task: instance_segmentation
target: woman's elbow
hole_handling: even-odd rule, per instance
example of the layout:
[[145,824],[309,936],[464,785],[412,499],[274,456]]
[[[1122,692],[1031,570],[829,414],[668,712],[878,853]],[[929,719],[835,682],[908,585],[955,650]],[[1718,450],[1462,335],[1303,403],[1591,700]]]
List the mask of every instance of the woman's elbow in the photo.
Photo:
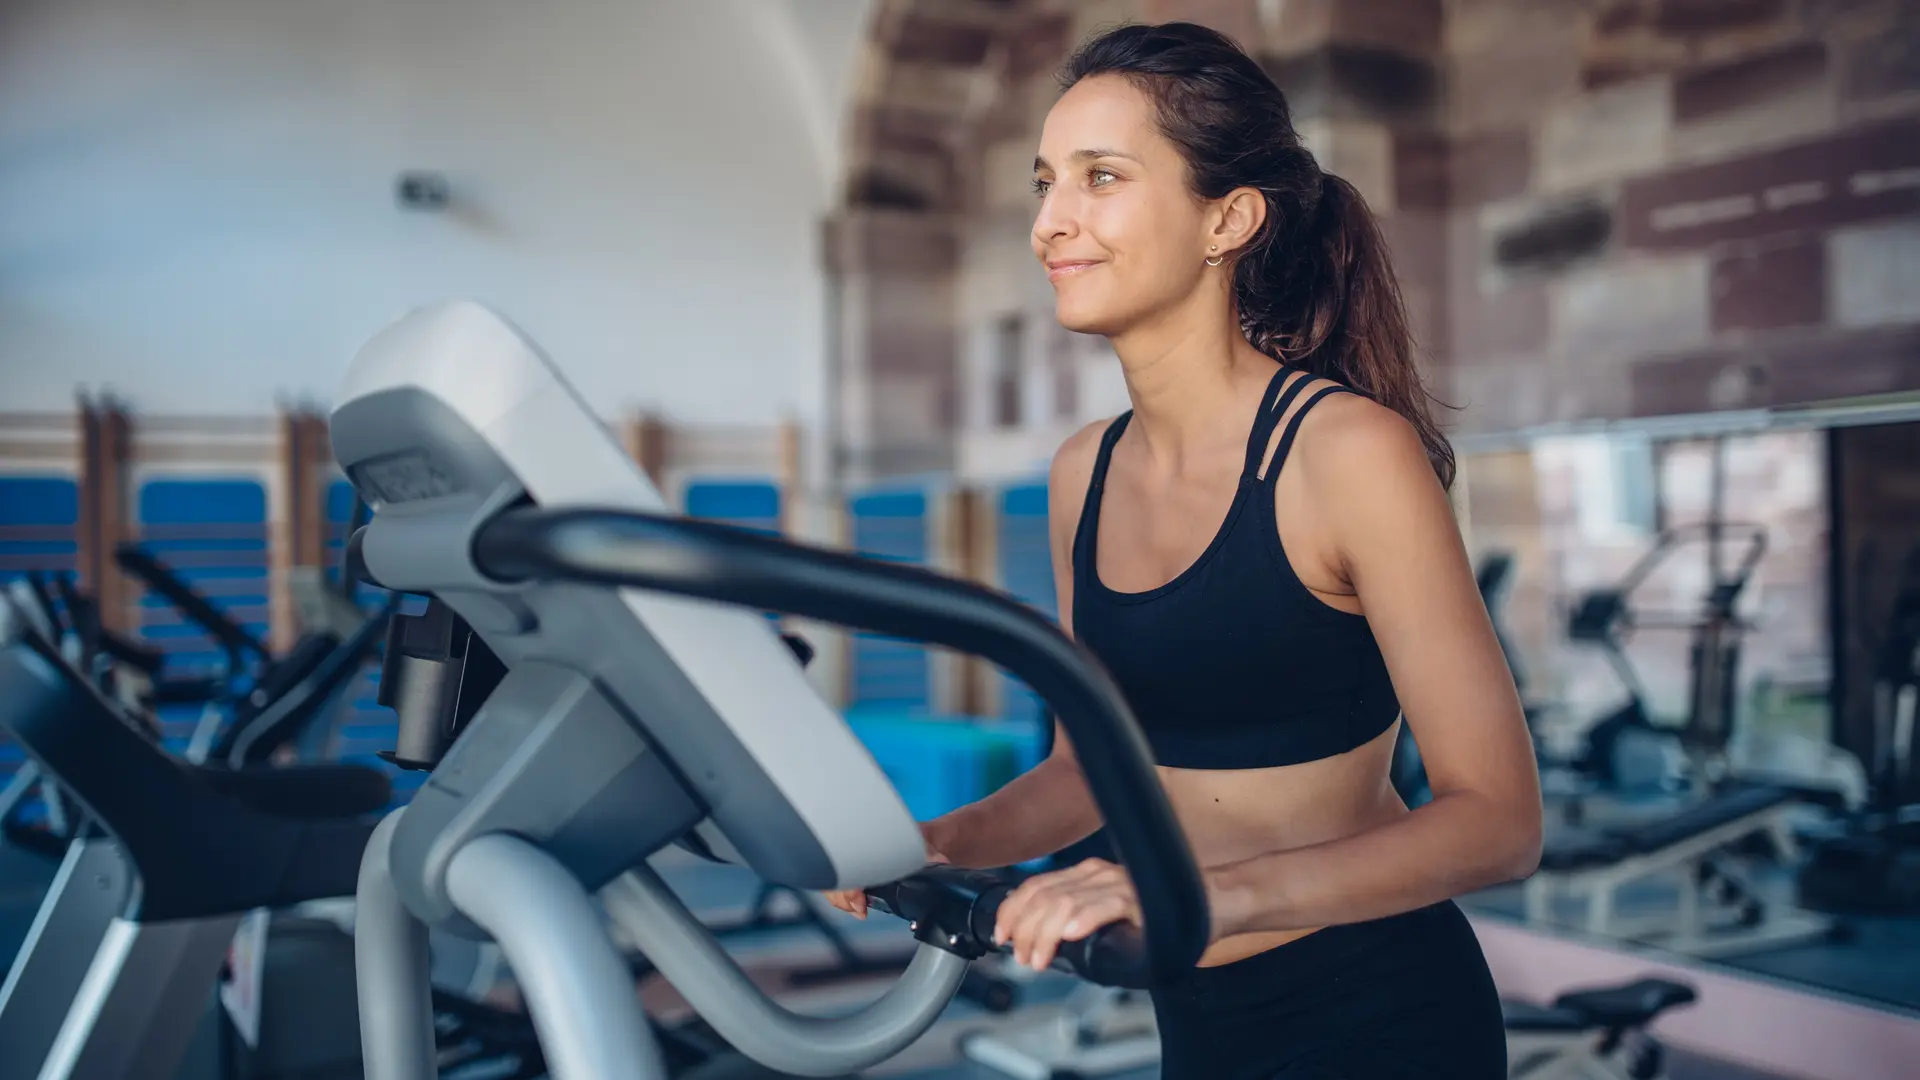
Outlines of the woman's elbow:
[[1502,882],[1515,881],[1530,877],[1538,868],[1542,856],[1543,840],[1543,828],[1541,807],[1537,799],[1501,816],[1505,826],[1501,831],[1504,841],[1500,868]]

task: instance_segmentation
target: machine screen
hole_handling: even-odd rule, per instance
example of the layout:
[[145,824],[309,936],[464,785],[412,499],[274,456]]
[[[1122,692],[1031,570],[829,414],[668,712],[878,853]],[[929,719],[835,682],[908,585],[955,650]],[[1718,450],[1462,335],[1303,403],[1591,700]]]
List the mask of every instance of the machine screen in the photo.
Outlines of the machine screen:
[[355,482],[383,503],[394,504],[458,494],[464,490],[456,475],[442,468],[423,451],[411,450],[363,462],[353,469]]

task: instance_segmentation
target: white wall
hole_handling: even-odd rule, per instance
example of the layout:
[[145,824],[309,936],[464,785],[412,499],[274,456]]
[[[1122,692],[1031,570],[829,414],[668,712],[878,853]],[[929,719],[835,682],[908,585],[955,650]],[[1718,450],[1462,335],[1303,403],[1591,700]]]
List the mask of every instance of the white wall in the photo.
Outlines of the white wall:
[[[848,94],[873,0],[573,0],[559,5],[460,0],[33,0],[0,6],[0,410],[67,409],[76,386],[110,386],[143,412],[266,412],[284,395],[329,396],[354,349],[386,320],[413,304],[458,294],[496,303],[537,338],[609,417],[644,404],[682,420],[756,422],[821,415],[825,339],[817,224],[835,198]],[[407,167],[446,172],[457,206],[443,215],[402,212],[393,203],[393,177]]]

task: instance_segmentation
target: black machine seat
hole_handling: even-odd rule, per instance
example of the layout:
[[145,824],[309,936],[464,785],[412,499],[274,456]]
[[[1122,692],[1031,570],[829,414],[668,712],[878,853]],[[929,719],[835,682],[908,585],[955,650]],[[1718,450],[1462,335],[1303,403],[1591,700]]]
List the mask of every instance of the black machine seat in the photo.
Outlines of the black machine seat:
[[1694,1002],[1697,995],[1691,986],[1669,980],[1648,978],[1625,985],[1564,993],[1554,1000],[1553,1010],[1576,1014],[1585,1017],[1589,1026],[1618,1030],[1641,1027],[1669,1009]]
[[142,883],[124,916],[146,922],[205,917],[353,894],[360,858],[376,820],[357,811],[369,800],[363,777],[341,782],[352,793],[332,806],[356,811],[342,816],[287,817],[266,812],[252,780],[238,781],[238,791],[255,793],[249,798],[216,789],[200,770],[175,760],[134,728],[88,681],[36,635],[24,635],[0,649],[0,731],[12,737],[84,808],[85,816],[119,842]]
[[195,776],[212,790],[235,799],[261,814],[313,820],[356,817],[381,812],[392,798],[391,782],[385,773],[364,766],[339,763],[318,763],[280,767],[253,767],[234,769],[207,766],[195,768]]
[[1511,1032],[1580,1032],[1590,1030],[1593,1026],[1584,1014],[1568,1010],[1531,1004],[1526,1002],[1502,1000],[1504,1027]]
[[1696,1001],[1695,991],[1689,985],[1662,979],[1648,978],[1621,985],[1564,993],[1547,1006],[1509,1000],[1501,1001],[1506,1030],[1517,1032],[1552,1033],[1574,1033],[1599,1030],[1622,1031],[1641,1028],[1669,1009]]

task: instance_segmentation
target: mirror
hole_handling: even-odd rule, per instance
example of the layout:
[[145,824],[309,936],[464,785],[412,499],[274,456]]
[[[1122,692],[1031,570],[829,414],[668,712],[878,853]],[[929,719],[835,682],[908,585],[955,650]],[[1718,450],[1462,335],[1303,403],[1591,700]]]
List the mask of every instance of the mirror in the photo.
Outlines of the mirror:
[[1829,991],[1920,1009],[1920,969],[1884,963],[1886,949],[1920,946],[1920,794],[1912,759],[1920,666],[1920,423],[1714,431],[1703,417],[1699,425],[1545,435],[1464,454],[1456,504],[1489,609],[1513,667],[1536,743],[1547,802],[1547,851],[1534,878],[1467,897],[1469,909],[1813,984]]

